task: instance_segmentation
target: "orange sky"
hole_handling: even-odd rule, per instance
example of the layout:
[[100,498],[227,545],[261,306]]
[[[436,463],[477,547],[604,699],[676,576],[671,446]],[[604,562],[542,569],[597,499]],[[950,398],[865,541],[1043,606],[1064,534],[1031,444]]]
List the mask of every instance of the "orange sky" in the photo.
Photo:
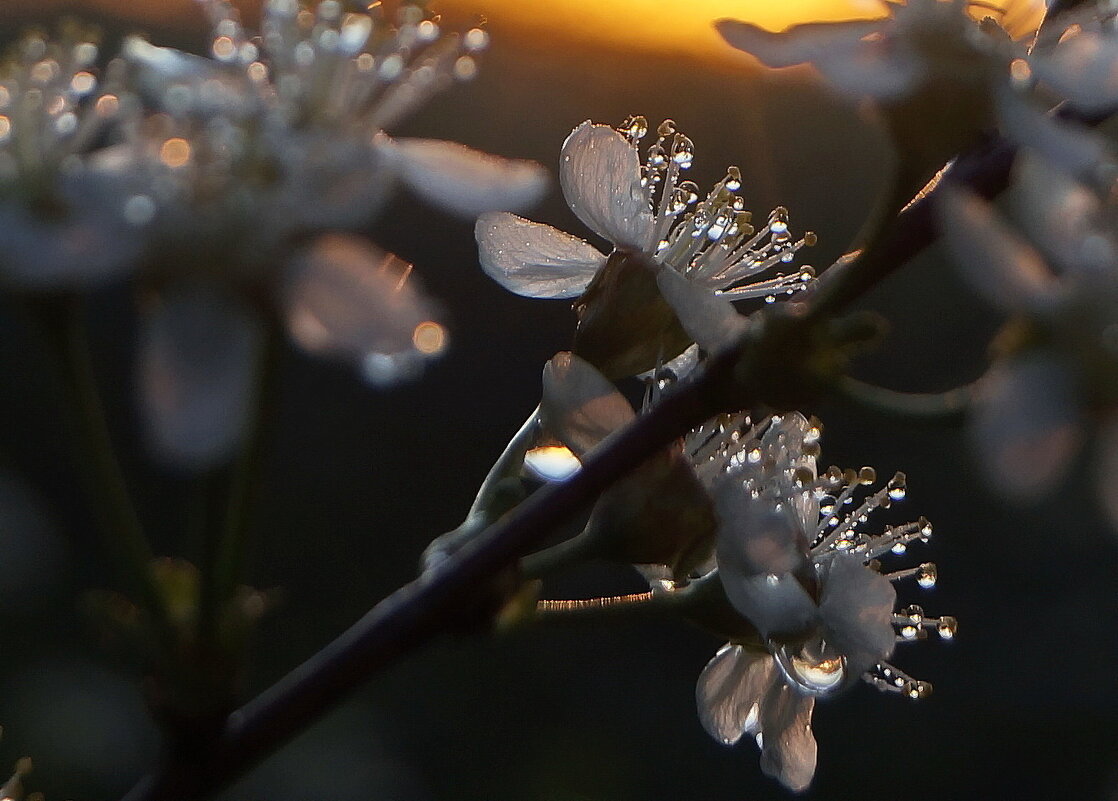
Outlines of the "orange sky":
[[[879,15],[882,5],[878,0],[428,0],[431,6],[460,18],[465,15],[485,16],[497,32],[521,31],[527,35],[546,37],[541,43],[575,39],[616,47],[723,59],[740,57],[721,42],[710,26],[711,21],[724,17],[742,18],[775,31],[803,21],[861,18]],[[194,0],[38,0],[34,3],[21,0],[0,0],[18,14],[20,5],[40,13],[57,8],[92,16],[106,14],[142,25],[198,27],[203,23]],[[1004,21],[1014,35],[1025,35],[1038,23],[1044,0],[987,0],[1006,9]],[[258,7],[260,0],[239,0],[238,4],[245,8]]]
[[[718,59],[742,57],[724,44],[711,27],[712,20],[728,17],[749,21],[772,30],[780,30],[798,22],[842,20],[880,16],[884,5],[878,0],[435,0],[433,6],[454,12],[475,12],[485,15],[496,30],[519,29],[552,40],[558,37],[598,42],[616,47],[655,51],[666,54],[690,54]],[[1031,33],[1039,22],[1044,6],[1043,0],[990,0],[990,4],[1005,9],[1004,23],[1016,37]]]

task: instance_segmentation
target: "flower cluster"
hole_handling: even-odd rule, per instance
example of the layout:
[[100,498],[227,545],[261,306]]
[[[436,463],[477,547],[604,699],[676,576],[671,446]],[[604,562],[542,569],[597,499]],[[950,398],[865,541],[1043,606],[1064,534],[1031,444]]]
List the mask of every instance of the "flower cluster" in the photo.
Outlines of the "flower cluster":
[[[912,578],[924,589],[935,585],[938,572],[933,562],[882,574],[880,560],[904,554],[912,542],[927,542],[933,529],[925,518],[872,533],[866,526],[872,513],[906,497],[905,476],[899,473],[878,490],[867,490],[877,479],[874,469],[817,471],[821,425],[796,413],[753,420],[746,412],[715,419],[694,430],[660,462],[649,463],[599,501],[583,534],[595,554],[639,563],[655,594],[693,596],[697,587],[717,585],[721,601],[711,606],[689,607],[689,616],[730,639],[703,671],[697,686],[699,716],[709,734],[728,745],[753,734],[762,750],[761,769],[795,791],[806,789],[815,771],[816,745],[809,726],[815,701],[850,688],[860,677],[877,688],[917,699],[930,694],[931,685],[914,679],[888,662],[897,642],[925,640],[929,629],[950,640],[958,627],[953,617],[931,618],[916,604],[897,609],[893,583]],[[581,458],[635,416],[626,399],[588,363],[571,354],[559,354],[545,367],[541,423],[544,434]],[[642,482],[643,493],[634,489],[631,482]],[[658,562],[655,553],[673,557]]]
[[94,43],[71,35],[54,45],[34,34],[22,42],[0,79],[0,276],[17,289],[81,289],[96,281],[132,276],[141,289],[140,389],[148,437],[163,460],[195,469],[227,459],[243,436],[271,320],[278,317],[295,343],[306,351],[352,362],[369,382],[382,387],[412,376],[447,343],[436,307],[419,289],[408,264],[360,238],[399,184],[453,214],[467,216],[534,203],[547,184],[539,165],[493,157],[447,141],[393,139],[384,131],[450,83],[471,78],[489,37],[482,28],[448,36],[416,6],[403,6],[395,22],[369,11],[349,13],[338,0],[323,0],[310,8],[294,0],[268,0],[259,35],[245,30],[231,2],[203,0],[213,28],[208,56],[196,56],[129,37],[99,86]]
[[1013,501],[1037,500],[1058,487],[1085,441],[1095,443],[1097,465],[1095,477],[1099,500],[1117,527],[1118,507],[1109,479],[1118,458],[1118,247],[1113,222],[1113,209],[1091,190],[1042,158],[1028,153],[1019,164],[1013,197],[1028,223],[1028,237],[1012,229],[989,204],[960,190],[946,195],[940,209],[946,241],[975,291],[1013,318],[991,371],[982,380],[971,428],[976,453],[993,485]]

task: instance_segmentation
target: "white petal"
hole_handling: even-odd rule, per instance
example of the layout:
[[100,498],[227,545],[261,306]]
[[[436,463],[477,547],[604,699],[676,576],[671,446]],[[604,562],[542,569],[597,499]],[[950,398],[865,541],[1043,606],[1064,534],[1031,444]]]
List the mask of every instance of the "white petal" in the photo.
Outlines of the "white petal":
[[988,480],[1010,499],[1037,501],[1060,480],[1081,442],[1081,424],[1074,376],[1056,354],[1037,352],[995,365],[983,380],[981,396],[972,417],[970,429],[979,461],[985,465]]
[[1097,463],[1095,473],[1098,496],[1103,509],[1108,514],[1113,530],[1118,533],[1118,418],[1112,414],[1110,418],[1100,426],[1096,439]]
[[713,290],[700,286],[668,267],[661,267],[657,273],[657,284],[664,298],[672,308],[686,333],[706,352],[716,352],[732,345],[738,341],[748,326],[746,318],[737,311],[730,302],[716,295]]
[[1058,283],[1040,255],[1002,222],[990,205],[969,191],[944,187],[936,207],[942,235],[971,287],[994,305],[1006,311],[1037,310],[1049,305],[1055,299]]
[[1118,99],[1118,42],[1113,35],[1085,31],[1064,40],[1043,58],[1035,58],[1030,65],[1035,75],[1072,103],[1077,108],[1087,112],[1102,111],[1112,108]]
[[546,430],[566,445],[580,457],[614,431],[628,424],[635,416],[630,404],[608,379],[603,376],[589,363],[574,354],[564,352],[553,357],[545,366],[543,373],[543,394],[541,404],[541,420]]
[[755,499],[742,486],[742,476],[733,475],[716,482],[713,489],[713,498],[719,523],[717,552],[720,569],[725,580],[734,575],[753,576],[764,574],[780,575],[795,571],[805,562],[808,546],[805,533],[790,505],[786,504],[777,509],[769,499]]
[[211,466],[228,458],[240,442],[250,408],[255,363],[261,342],[261,328],[255,316],[230,295],[207,287],[191,287],[170,293],[157,305],[145,321],[139,353],[139,373],[143,416],[148,436],[159,456],[168,463],[193,469]]
[[781,682],[774,682],[761,704],[761,726],[763,738],[760,765],[765,774],[779,781],[791,791],[800,792],[807,789],[814,775],[817,759],[817,745],[811,729],[811,720],[815,698],[801,695]]
[[758,705],[771,682],[773,660],[769,654],[750,651],[739,645],[726,643],[702,670],[696,688],[696,696],[699,718],[704,728],[713,738],[726,745],[734,745],[746,732],[759,726]]
[[586,121],[574,129],[562,146],[560,165],[560,181],[565,198],[572,211],[592,230],[618,247],[642,251],[648,246],[652,228],[652,215],[646,192],[640,184],[640,161],[636,147],[621,134],[608,126],[596,125]]
[[910,53],[896,52],[890,42],[880,40],[860,42],[857,47],[847,51],[828,52],[815,60],[816,67],[832,87],[850,96],[858,97],[867,95],[876,99],[885,101],[902,96],[915,90],[918,83],[927,75],[927,68],[922,61]]
[[1080,124],[1065,120],[1059,120],[1035,108],[1014,92],[1004,91],[997,95],[997,106],[1005,136],[1016,144],[1032,148],[1075,176],[1093,176],[1100,165],[1112,161],[1114,155],[1105,140]]
[[312,133],[301,131],[286,131],[274,136],[271,144],[276,150],[284,167],[281,184],[272,203],[272,217],[262,224],[279,232],[310,230],[364,229],[374,220],[391,194],[394,184],[394,173],[380,149],[346,137],[329,135],[317,130]]
[[862,560],[852,554],[837,553],[832,559],[821,577],[822,593],[819,608],[826,642],[847,657],[848,673],[860,675],[892,652],[895,642],[892,618],[897,593],[891,582],[879,573],[865,566]]
[[811,23],[793,26],[781,33],[774,33],[745,22],[722,18],[714,23],[716,30],[730,45],[755,57],[767,66],[776,68],[814,62],[839,52],[848,52],[857,47],[867,36],[880,32],[884,24],[882,20],[829,23]]
[[580,296],[607,258],[586,242],[549,226],[527,220],[508,213],[495,212],[480,216],[475,227],[480,263],[486,274],[510,291],[525,296],[539,298],[567,298]]
[[1081,269],[1086,264],[1105,265],[1105,270],[1118,261],[1113,241],[1098,232],[1103,229],[1100,201],[1096,195],[1065,172],[1031,151],[1025,150],[1019,153],[1014,168],[1015,179],[1011,192],[1018,222],[1051,262],[1066,271]]
[[882,40],[865,38],[881,32],[885,24],[882,20],[827,23],[812,23],[795,26],[781,33],[773,33],[753,25],[735,20],[719,20],[714,26],[729,44],[752,55],[768,67],[776,68],[811,63],[839,90],[854,95],[869,95],[882,99],[894,97],[910,90],[924,72],[915,58],[903,58],[891,50],[889,44]]
[[719,576],[727,596],[734,608],[757,628],[762,637],[778,634],[792,634],[801,632],[814,624],[817,616],[816,605],[799,581],[791,574],[776,575],[770,574],[748,576],[724,571],[720,552],[719,557]]
[[417,375],[424,359],[438,355],[445,346],[445,330],[433,320],[433,308],[410,278],[411,266],[391,254],[384,253],[356,236],[332,234],[321,237],[294,258],[289,266],[283,299],[290,336],[305,350],[350,359],[358,363],[366,380],[377,385],[388,385]]
[[394,161],[404,182],[424,200],[457,215],[470,218],[487,212],[506,210],[523,210],[540,201],[548,186],[548,174],[541,165],[531,161],[507,159],[481,152],[458,143],[438,140],[414,139],[386,140],[379,145]]
[[15,199],[0,203],[0,274],[18,286],[39,290],[80,289],[120,278],[137,267],[145,249],[144,225],[128,223],[126,208],[134,190],[134,183],[128,175],[109,169],[83,168],[60,175],[55,188],[64,209],[57,218],[36,213]]
[[246,116],[253,109],[255,94],[244,74],[212,60],[167,47],[158,47],[137,36],[128,36],[122,44],[122,55],[132,68],[132,79],[145,103],[150,107],[176,115],[190,113],[206,115],[230,114],[236,117]]

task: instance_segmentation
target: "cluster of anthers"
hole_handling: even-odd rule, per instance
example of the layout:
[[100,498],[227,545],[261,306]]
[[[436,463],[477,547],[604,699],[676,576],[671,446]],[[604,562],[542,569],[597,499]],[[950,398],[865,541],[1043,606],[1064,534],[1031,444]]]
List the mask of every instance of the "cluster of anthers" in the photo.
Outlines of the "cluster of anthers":
[[[116,94],[100,92],[96,66],[99,49],[92,36],[75,26],[69,26],[60,41],[51,42],[38,32],[27,34],[12,51],[0,72],[0,179],[8,180],[20,176],[30,181],[66,166],[67,159],[84,153],[120,111],[120,99]],[[114,63],[111,68],[115,75],[120,64]]]
[[209,49],[217,62],[241,67],[264,101],[277,107],[295,127],[314,121],[359,122],[374,132],[388,127],[423,103],[453,80],[470,80],[477,74],[476,54],[488,47],[488,33],[477,27],[461,35],[443,35],[436,18],[428,18],[419,6],[404,5],[398,13],[399,24],[394,26],[374,16],[380,4],[371,4],[369,13],[345,12],[341,1],[324,0],[312,11],[295,0],[268,0],[259,37],[247,34],[234,7],[226,0],[203,0],[215,32]]
[[[779,274],[762,282],[744,283],[753,277],[776,266],[791,263],[799,249],[816,244],[816,235],[809,231],[796,241],[790,235],[788,210],[782,206],[774,209],[761,229],[756,228],[742,198],[735,193],[742,188],[741,170],[733,165],[702,201],[696,183],[681,179],[683,172],[692,166],[695,150],[692,140],[677,130],[672,120],[664,120],[657,128],[655,142],[649,146],[639,183],[655,216],[646,252],[694,282],[735,300],[762,297],[773,303],[780,294],[791,294],[806,287],[816,274],[807,264],[791,275]],[[629,116],[618,130],[635,146],[648,134],[648,122],[644,116]]]

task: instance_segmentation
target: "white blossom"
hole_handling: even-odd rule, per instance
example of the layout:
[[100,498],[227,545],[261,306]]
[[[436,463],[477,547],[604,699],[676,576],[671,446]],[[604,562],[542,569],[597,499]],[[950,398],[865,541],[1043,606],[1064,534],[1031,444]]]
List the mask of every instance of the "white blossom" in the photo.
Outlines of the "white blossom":
[[[815,274],[809,266],[798,268],[791,274],[758,281],[758,275],[793,262],[796,252],[816,239],[810,232],[796,241],[789,232],[787,209],[777,207],[757,229],[737,192],[741,187],[741,172],[733,166],[703,199],[696,185],[682,177],[694,160],[694,144],[669,120],[661,124],[643,162],[637,144],[649,131],[645,117],[630,117],[619,130],[586,121],[575,128],[563,144],[560,159],[560,183],[569,207],[587,227],[618,251],[641,254],[656,268],[659,287],[689,333],[707,347],[715,347],[734,331],[737,316],[726,300],[763,297],[770,300],[803,288]],[[606,263],[609,256],[583,240],[552,227],[505,213],[481,215],[476,230],[481,266],[488,275],[510,291],[536,298],[567,298],[581,295]]]

